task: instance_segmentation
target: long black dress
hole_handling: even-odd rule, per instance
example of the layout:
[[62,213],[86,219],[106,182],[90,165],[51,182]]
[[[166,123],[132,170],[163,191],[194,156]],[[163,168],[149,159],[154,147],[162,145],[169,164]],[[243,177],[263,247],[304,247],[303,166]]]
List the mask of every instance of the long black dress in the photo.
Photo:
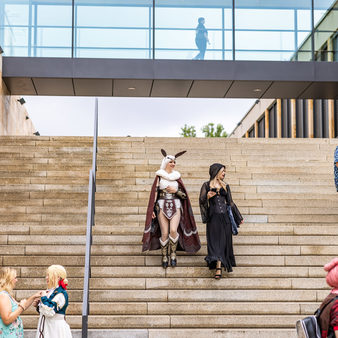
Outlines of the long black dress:
[[[232,267],[236,267],[235,255],[234,257],[233,246],[231,225],[226,208],[226,204],[234,204],[231,199],[230,187],[229,189],[227,185],[228,192],[223,188],[213,197],[208,200],[207,194],[210,189],[209,182],[205,182],[202,186],[200,194],[200,202],[201,214],[203,223],[207,223],[207,248],[208,254],[205,258],[208,265],[209,269],[215,269],[217,261],[221,261],[222,266],[229,272],[232,272]],[[236,206],[236,213],[239,212]],[[241,218],[240,213],[239,216]]]

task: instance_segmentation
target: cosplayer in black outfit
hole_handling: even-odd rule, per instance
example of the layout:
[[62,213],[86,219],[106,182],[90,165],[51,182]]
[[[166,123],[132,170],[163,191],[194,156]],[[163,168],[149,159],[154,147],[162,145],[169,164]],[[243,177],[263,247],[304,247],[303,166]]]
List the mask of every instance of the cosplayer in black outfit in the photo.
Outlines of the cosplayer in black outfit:
[[203,183],[200,193],[199,201],[200,205],[201,215],[203,223],[207,223],[207,245],[208,253],[205,259],[210,269],[216,269],[215,279],[221,278],[222,265],[229,273],[236,264],[233,251],[232,234],[232,229],[226,206],[230,204],[235,221],[239,225],[243,220],[241,214],[232,200],[230,187],[223,182],[225,174],[225,166],[215,162],[209,169],[210,181]]

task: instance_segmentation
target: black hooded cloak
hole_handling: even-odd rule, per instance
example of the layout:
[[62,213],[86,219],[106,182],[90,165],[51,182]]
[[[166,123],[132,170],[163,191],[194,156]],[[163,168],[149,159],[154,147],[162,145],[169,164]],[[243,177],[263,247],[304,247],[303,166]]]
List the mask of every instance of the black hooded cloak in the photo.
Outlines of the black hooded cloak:
[[238,209],[232,199],[230,186],[226,184],[226,189],[222,188],[218,191],[216,195],[208,200],[207,195],[210,190],[210,181],[215,178],[218,172],[225,167],[223,164],[215,163],[210,166],[209,171],[210,179],[202,185],[200,193],[199,203],[201,212],[202,222],[207,224],[207,245],[208,253],[205,259],[210,269],[214,269],[218,260],[221,261],[222,266],[229,272],[231,272],[236,263],[233,250],[231,223],[227,213],[226,204],[231,206],[234,218],[238,226],[242,221],[243,219]]

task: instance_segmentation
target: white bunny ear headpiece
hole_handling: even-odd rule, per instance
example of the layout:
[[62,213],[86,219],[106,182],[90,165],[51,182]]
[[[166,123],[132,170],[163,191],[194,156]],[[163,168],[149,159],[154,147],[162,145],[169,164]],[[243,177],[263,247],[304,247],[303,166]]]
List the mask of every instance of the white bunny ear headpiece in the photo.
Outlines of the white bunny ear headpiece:
[[173,156],[174,155],[167,155],[166,151],[163,149],[161,149],[161,152],[164,157],[162,161],[160,169],[164,170],[169,162],[173,160],[176,160],[176,158],[184,154],[187,151],[184,151],[180,152]]

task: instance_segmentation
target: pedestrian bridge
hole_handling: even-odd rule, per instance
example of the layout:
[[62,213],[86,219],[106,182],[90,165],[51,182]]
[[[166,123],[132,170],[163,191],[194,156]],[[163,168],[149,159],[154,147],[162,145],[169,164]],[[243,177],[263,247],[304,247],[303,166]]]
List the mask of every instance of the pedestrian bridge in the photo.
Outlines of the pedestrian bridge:
[[35,57],[3,57],[3,78],[11,94],[16,95],[98,96],[137,97],[182,97],[227,98],[307,98],[338,99],[338,62],[254,61],[165,60],[143,59],[113,59],[91,58],[57,58]]

